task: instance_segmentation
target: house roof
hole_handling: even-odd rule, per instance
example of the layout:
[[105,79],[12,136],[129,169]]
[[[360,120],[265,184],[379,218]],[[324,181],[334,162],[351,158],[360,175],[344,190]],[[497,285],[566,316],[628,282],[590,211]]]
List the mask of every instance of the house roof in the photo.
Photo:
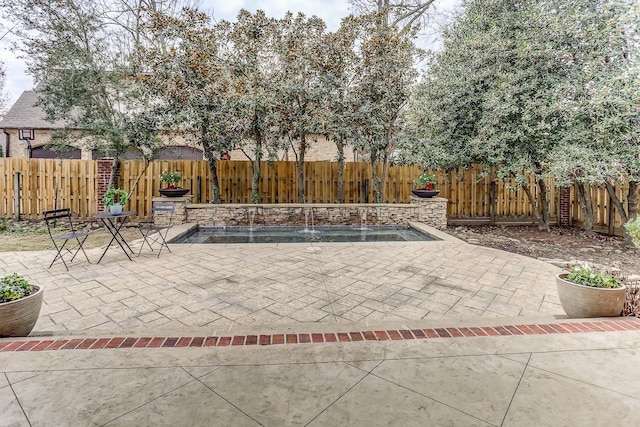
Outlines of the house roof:
[[52,129],[64,127],[64,122],[60,121],[53,123],[46,121],[44,111],[39,107],[35,105],[39,94],[35,91],[26,91],[25,90],[0,122],[0,128],[21,128]]

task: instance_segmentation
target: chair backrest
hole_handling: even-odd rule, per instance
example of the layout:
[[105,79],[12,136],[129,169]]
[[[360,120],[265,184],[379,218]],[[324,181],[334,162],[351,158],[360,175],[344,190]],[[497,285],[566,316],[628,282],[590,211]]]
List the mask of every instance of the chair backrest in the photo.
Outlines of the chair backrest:
[[56,227],[60,221],[65,227],[70,229],[70,231],[75,232],[71,216],[71,212],[69,208],[61,208],[63,209],[58,209],[43,211],[43,216],[49,233],[51,236],[51,228]]
[[59,209],[43,211],[43,215],[46,222],[62,218],[65,218],[70,219],[70,209],[68,208],[62,208],[64,209]]
[[173,214],[174,213],[175,205],[174,203],[166,202],[154,202],[152,208],[152,213],[169,213]]
[[170,202],[153,202],[152,209],[153,222],[156,223],[156,215],[159,214],[163,217],[168,216],[168,226],[172,226],[173,217],[175,208],[175,204]]

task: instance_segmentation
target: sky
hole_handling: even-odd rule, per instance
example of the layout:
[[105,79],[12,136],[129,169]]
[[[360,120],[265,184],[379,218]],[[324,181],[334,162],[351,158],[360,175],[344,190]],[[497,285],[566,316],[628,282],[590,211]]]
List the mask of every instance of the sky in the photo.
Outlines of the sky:
[[[210,13],[215,20],[225,20],[234,21],[237,14],[243,8],[253,12],[258,9],[262,9],[270,16],[278,18],[283,17],[286,12],[290,11],[295,13],[302,12],[309,16],[315,15],[323,19],[326,23],[329,31],[335,30],[339,27],[341,19],[350,13],[350,7],[347,0],[212,0],[200,0],[200,8]],[[33,89],[33,79],[26,72],[25,62],[8,49],[11,41],[11,34],[5,34],[12,27],[6,22],[0,22],[0,58],[5,64],[7,73],[5,89],[9,99],[8,105],[12,106],[23,91]],[[440,0],[440,10],[446,10],[460,0]]]

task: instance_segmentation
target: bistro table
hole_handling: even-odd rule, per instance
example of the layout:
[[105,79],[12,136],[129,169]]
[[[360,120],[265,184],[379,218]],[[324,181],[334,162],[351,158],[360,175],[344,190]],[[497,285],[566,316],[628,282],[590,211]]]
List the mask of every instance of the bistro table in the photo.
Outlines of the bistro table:
[[128,258],[132,261],[132,259],[128,252],[134,253],[120,233],[122,227],[131,217],[136,215],[136,211],[123,211],[119,214],[113,214],[109,212],[103,212],[95,214],[93,218],[100,219],[112,237],[108,245],[106,246],[104,251],[97,263],[99,263],[115,240],[120,247]]

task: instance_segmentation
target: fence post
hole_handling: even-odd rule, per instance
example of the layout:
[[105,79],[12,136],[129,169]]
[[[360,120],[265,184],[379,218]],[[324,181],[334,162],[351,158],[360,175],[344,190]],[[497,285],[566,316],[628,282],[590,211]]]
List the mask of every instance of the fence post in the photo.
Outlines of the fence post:
[[21,194],[22,185],[21,184],[21,172],[14,172],[14,219],[19,222],[21,214],[20,208]]
[[495,223],[496,211],[495,207],[496,201],[496,183],[494,179],[493,178],[490,182],[489,203],[490,201],[490,222],[493,226]]

